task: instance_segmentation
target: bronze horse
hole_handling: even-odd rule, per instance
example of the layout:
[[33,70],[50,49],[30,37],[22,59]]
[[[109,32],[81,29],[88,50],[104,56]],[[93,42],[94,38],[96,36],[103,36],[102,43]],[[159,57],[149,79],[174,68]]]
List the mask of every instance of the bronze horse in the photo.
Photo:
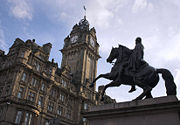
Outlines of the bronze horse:
[[[117,87],[121,85],[121,84],[128,85],[136,85],[143,89],[143,92],[135,99],[133,100],[140,100],[144,98],[152,98],[151,92],[154,87],[156,86],[159,81],[159,73],[162,74],[163,79],[165,80],[165,84],[166,90],[167,95],[176,95],[176,86],[174,82],[174,79],[172,75],[169,70],[163,68],[157,69],[154,68],[149,65],[144,61],[141,65],[139,69],[136,73],[130,72],[132,71],[127,68],[128,67],[128,63],[124,66],[123,67],[123,73],[121,73],[122,75],[116,77],[120,77],[120,81],[117,81],[115,77],[111,77],[112,75],[111,73],[101,74],[91,83],[90,87],[93,87],[95,82],[100,78],[105,78],[113,81],[106,85],[105,86],[102,92],[102,96],[101,100],[104,100],[104,94],[107,88],[110,87]],[[124,62],[128,62],[128,60],[131,54],[132,54],[132,50],[131,50],[124,46],[120,45],[119,46],[118,48],[112,48],[111,52],[108,58],[107,57],[107,62],[112,63],[112,62],[115,58],[116,60],[115,64],[121,63]],[[118,70],[118,69],[119,68],[115,69]]]

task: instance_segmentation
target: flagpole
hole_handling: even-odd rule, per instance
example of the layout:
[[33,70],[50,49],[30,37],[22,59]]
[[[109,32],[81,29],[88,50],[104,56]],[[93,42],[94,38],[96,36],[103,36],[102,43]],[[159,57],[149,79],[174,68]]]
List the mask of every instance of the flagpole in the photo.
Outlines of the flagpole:
[[86,20],[86,9],[85,5],[83,6],[84,12],[84,17]]

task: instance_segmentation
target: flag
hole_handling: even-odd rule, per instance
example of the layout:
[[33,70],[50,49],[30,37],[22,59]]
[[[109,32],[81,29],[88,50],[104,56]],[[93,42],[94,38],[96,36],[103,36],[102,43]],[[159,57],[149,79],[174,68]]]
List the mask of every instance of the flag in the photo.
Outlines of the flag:
[[84,5],[83,7],[86,12],[86,7]]

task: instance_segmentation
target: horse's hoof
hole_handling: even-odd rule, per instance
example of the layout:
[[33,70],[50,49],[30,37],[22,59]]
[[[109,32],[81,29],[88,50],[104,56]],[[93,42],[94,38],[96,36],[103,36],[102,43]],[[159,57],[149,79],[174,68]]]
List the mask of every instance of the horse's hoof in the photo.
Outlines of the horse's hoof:
[[94,84],[93,83],[89,85],[90,88],[94,87]]

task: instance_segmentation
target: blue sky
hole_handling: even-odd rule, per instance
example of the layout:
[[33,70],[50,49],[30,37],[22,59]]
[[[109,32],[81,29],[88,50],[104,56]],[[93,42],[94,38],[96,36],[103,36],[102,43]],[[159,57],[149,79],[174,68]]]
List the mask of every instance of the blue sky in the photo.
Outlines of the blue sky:
[[[35,39],[37,43],[41,45],[45,43],[51,42],[53,45],[50,57],[50,61],[53,57],[60,67],[62,54],[58,51],[63,48],[63,40],[70,32],[73,26],[81,20],[84,16],[83,5],[86,5],[87,11],[87,18],[90,24],[90,27],[95,27],[97,34],[98,43],[100,44],[100,54],[102,57],[98,63],[98,74],[102,73],[109,72],[112,66],[105,62],[112,46],[116,47],[118,44],[122,44],[132,49],[134,46],[134,41],[137,36],[142,37],[145,48],[145,60],[154,67],[159,68],[166,68],[170,70],[174,76],[177,87],[178,95],[179,98],[180,86],[180,55],[180,12],[180,0],[102,0],[30,0],[1,0],[0,9],[0,49],[5,50],[7,53],[10,46],[12,45],[14,40],[18,37],[25,41],[28,39]],[[131,87],[122,85],[121,87],[117,88],[108,89],[107,94],[119,101],[128,101],[133,99],[143,91],[139,88],[133,94],[129,94],[128,91]],[[157,97],[166,95],[165,92],[165,88],[163,80],[161,79],[158,85],[153,90],[153,96]],[[101,79],[97,83],[97,85],[104,85],[110,81]]]

